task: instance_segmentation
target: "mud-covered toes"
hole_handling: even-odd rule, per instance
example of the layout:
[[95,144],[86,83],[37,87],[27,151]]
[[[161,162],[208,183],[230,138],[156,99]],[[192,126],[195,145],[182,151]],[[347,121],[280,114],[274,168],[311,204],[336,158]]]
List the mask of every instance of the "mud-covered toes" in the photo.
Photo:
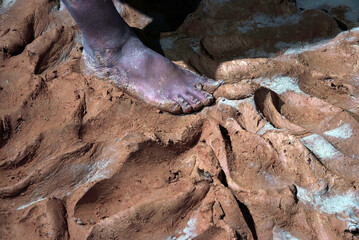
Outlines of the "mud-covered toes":
[[213,103],[214,99],[213,95],[209,94],[206,92],[194,89],[194,90],[191,91],[192,94],[198,99],[199,99],[204,106],[207,106]]
[[190,93],[187,93],[186,97],[187,102],[189,102],[190,106],[191,104],[193,110],[196,111],[197,111],[203,108],[204,105],[203,104],[196,96]]
[[212,103],[214,99],[212,95],[207,93],[203,91],[199,91],[194,89],[189,91],[184,95],[179,95],[176,97],[174,99],[181,108],[181,112],[185,113],[189,113],[195,111],[197,111],[208,105]]
[[183,97],[180,95],[175,98],[175,99],[177,103],[181,106],[183,113],[189,113],[193,111],[193,109],[189,102]]
[[[162,102],[157,104],[157,107],[162,110],[175,114],[185,113],[185,114],[201,110],[205,106],[207,106],[213,103],[214,99],[213,95],[201,90],[196,89],[198,88],[188,88],[184,92],[174,96],[170,99],[166,100],[162,98]],[[199,84],[199,89],[204,85]]]

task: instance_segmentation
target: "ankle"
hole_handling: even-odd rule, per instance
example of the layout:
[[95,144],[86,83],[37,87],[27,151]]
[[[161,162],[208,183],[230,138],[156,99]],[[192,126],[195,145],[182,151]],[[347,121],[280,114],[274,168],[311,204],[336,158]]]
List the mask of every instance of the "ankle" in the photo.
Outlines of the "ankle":
[[101,34],[95,34],[97,35],[86,33],[88,32],[83,32],[83,44],[84,48],[88,51],[95,51],[101,53],[103,53],[109,50],[113,51],[117,51],[120,50],[127,41],[134,36],[134,34],[131,29],[127,29],[121,32],[113,31],[109,30],[105,33]]
[[91,63],[91,65],[95,65],[105,67],[112,67],[117,61],[120,56],[125,55],[126,52],[131,51],[131,42],[138,38],[135,36],[130,34],[125,37],[122,37],[120,41],[111,41],[99,43],[100,42],[88,42],[84,37],[83,42],[84,51],[83,51],[86,62]]

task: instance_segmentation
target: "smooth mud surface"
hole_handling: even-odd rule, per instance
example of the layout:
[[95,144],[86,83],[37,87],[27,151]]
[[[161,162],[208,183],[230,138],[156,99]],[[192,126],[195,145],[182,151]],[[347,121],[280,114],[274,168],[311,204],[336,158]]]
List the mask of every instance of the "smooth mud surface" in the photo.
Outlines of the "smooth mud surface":
[[[59,2],[46,0],[0,1],[0,139],[0,239],[288,239],[359,239],[359,233],[359,46],[358,9],[355,1],[297,1],[297,6],[291,1],[236,1],[202,0],[176,31],[160,33],[160,44],[165,55],[180,66],[227,83],[215,91],[216,103],[197,113],[186,115],[172,115],[158,110],[132,97],[112,84],[83,74],[81,34],[68,12]],[[117,3],[118,10],[131,26],[144,30],[156,21],[128,3]]]

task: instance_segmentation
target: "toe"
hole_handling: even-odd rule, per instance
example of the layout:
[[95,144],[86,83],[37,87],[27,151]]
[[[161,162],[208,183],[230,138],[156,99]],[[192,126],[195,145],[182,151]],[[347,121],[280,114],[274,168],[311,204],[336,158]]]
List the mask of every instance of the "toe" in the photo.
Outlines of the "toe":
[[176,101],[168,100],[169,101],[161,102],[158,106],[158,108],[165,111],[175,114],[179,114],[182,113],[182,109],[181,107]]
[[203,90],[209,93],[213,93],[217,88],[223,84],[224,84],[224,81],[220,80],[219,81],[215,81],[211,79],[204,77],[200,77],[195,85],[196,89],[201,91]]
[[213,103],[214,99],[214,97],[210,94],[209,94],[206,92],[195,89],[193,89],[192,92],[193,95],[197,97],[197,99],[199,99],[204,106],[207,106]]
[[202,102],[193,94],[189,92],[188,92],[185,97],[186,101],[191,105],[193,110],[196,111],[200,110],[204,106]]
[[181,96],[176,97],[175,100],[181,107],[184,114],[185,113],[189,113],[193,111],[193,108],[192,107],[186,99],[185,101],[185,98],[180,95]]

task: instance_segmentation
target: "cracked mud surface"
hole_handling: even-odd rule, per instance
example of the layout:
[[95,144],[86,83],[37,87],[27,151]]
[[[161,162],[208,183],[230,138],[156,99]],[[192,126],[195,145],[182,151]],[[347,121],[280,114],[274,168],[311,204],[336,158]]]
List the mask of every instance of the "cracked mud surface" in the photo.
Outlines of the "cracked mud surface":
[[[33,0],[0,1],[0,51],[0,233],[2,239],[60,239],[357,239],[359,235],[359,89],[359,48],[358,9],[355,1],[346,1],[347,6],[337,6],[335,1],[318,2],[297,1],[297,6],[291,1],[216,1],[202,0],[176,31],[161,33],[161,45],[165,55],[180,66],[227,83],[215,91],[216,103],[200,112],[188,115],[173,115],[161,112],[135,99],[108,82],[84,75],[81,71],[81,34],[66,10],[58,1]],[[132,8],[130,4],[117,3],[118,9],[132,27],[143,28],[152,20]]]

